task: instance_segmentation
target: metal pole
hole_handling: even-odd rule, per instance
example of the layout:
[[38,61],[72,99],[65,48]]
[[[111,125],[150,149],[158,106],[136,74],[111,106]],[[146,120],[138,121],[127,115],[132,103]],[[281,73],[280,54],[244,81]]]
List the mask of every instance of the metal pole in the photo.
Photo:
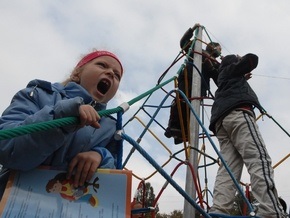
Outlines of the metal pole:
[[[195,31],[195,35],[197,39],[194,46],[194,51],[193,58],[194,58],[193,62],[196,67],[201,71],[202,59],[202,45],[201,41],[202,37],[202,28],[200,25]],[[199,124],[195,119],[192,113],[190,115],[190,138],[189,145],[197,149],[198,149],[199,145],[198,146],[199,140]],[[201,78],[198,72],[194,66],[193,68],[192,83],[192,87],[191,96],[192,98],[196,97],[200,97],[201,83]],[[186,177],[185,190],[193,199],[196,199],[196,187],[195,187],[191,171],[189,167],[187,167]],[[198,153],[192,149],[187,152],[189,152],[189,158],[188,162],[193,166],[194,171],[197,175],[198,161]],[[191,218],[195,218],[195,208],[185,200],[184,205],[184,210],[183,217],[186,218],[190,217]],[[199,117],[200,114],[200,100],[191,100],[191,104],[194,110]]]

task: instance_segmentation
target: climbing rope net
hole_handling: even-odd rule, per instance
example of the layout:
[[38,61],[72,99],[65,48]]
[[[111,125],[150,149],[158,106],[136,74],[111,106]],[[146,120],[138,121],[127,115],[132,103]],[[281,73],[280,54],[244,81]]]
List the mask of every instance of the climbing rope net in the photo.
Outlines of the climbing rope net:
[[[135,210],[131,213],[141,213],[143,218],[145,213],[150,213],[154,218],[158,203],[167,188],[169,184],[200,214],[204,217],[228,217],[223,215],[219,215],[209,214],[210,202],[212,195],[211,191],[208,187],[213,184],[213,179],[208,177],[211,166],[215,166],[224,161],[220,155],[213,136],[207,129],[211,105],[213,101],[213,96],[193,98],[189,98],[188,90],[183,90],[178,89],[178,78],[185,68],[186,64],[191,57],[182,49],[170,66],[162,73],[156,85],[149,90],[127,102],[126,102],[115,108],[101,111],[97,111],[101,117],[116,114],[117,118],[117,130],[115,138],[120,140],[118,155],[117,169],[133,169],[133,177],[140,182],[135,192],[142,190],[143,198],[139,199],[143,207]],[[200,129],[199,136],[199,146],[190,145],[190,135],[185,132],[185,128],[181,128],[181,134],[182,142],[178,144],[173,144],[173,138],[169,138],[164,135],[168,121],[171,106],[174,99],[175,99],[179,108],[178,115],[181,122],[185,121],[185,125],[188,125],[190,116],[193,116]],[[0,131],[0,140],[12,138],[22,135],[78,123],[78,118],[74,117],[61,118],[61,119],[38,123]],[[153,205],[149,208],[145,207],[144,200],[145,182],[149,182],[158,175],[160,179],[160,183],[163,183],[154,200]],[[186,176],[185,169],[189,169],[196,192],[194,198],[186,192],[183,188]],[[248,190],[249,185],[240,181],[235,181],[238,189],[244,200],[249,211],[253,213],[254,209],[249,200],[249,196],[244,192],[242,187]],[[133,105],[138,102],[141,105],[132,116],[124,120],[125,112]],[[277,121],[264,110],[264,113],[257,118],[266,117],[270,118],[289,138],[290,136]],[[190,149],[198,153],[197,168],[188,161],[190,158]],[[200,101],[201,114],[197,114],[192,105],[192,101]],[[180,109],[180,101],[187,105],[188,111],[185,118]],[[205,45],[212,41],[204,26],[203,28],[207,35],[207,39],[200,41]],[[181,66],[173,76],[168,76],[175,65],[178,64]],[[290,152],[273,166],[276,168],[290,156]],[[194,38],[191,42],[190,48],[194,53],[194,48],[197,38]],[[138,171],[134,171],[136,165],[141,166]],[[250,216],[239,216],[242,217],[255,217],[254,213]],[[197,67],[192,63],[192,67]]]

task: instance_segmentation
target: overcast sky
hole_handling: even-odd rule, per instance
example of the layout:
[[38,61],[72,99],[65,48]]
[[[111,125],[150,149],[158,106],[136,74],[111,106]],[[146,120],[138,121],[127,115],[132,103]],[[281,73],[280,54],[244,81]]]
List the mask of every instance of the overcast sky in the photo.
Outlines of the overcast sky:
[[[290,19],[289,9],[290,4],[288,0],[273,1],[269,0],[224,0],[214,1],[204,0],[200,1],[188,0],[148,0],[144,1],[130,0],[108,0],[104,1],[82,0],[41,1],[33,0],[22,1],[10,0],[0,2],[0,61],[1,81],[0,79],[1,112],[8,106],[11,99],[18,90],[24,88],[30,80],[37,78],[54,82],[62,81],[67,77],[82,55],[88,52],[93,48],[110,50],[117,54],[123,63],[125,72],[119,92],[109,106],[113,108],[138,96],[155,86],[159,77],[169,66],[180,51],[179,44],[180,39],[186,30],[198,22],[205,27],[211,39],[218,42],[222,45],[223,55],[232,54],[243,55],[250,52],[259,55],[259,65],[253,72],[253,78],[248,82],[256,92],[262,105],[286,131],[290,131],[289,103],[290,81],[289,43],[290,35],[289,27]],[[289,138],[269,117],[265,117],[258,122],[274,165],[290,152]],[[290,162],[288,158],[275,169],[275,178],[279,194],[290,204],[289,169]],[[174,209],[183,209],[183,200],[176,191],[168,187],[160,198],[159,205],[161,212],[170,212]],[[141,178],[150,175],[153,170],[145,159],[135,152],[128,164],[128,168]],[[165,150],[161,148],[160,143],[149,137],[140,143],[154,158],[161,163],[169,158]],[[182,145],[174,145],[173,141],[164,138],[162,128],[155,127],[152,131],[165,142],[169,149],[174,151],[182,149]],[[131,122],[126,127],[126,133],[136,139],[141,132],[136,131],[140,128],[138,122]],[[155,175],[149,180],[157,195],[165,181],[162,177]],[[143,103],[144,99],[131,107],[124,117],[124,123],[134,114]],[[212,190],[217,166],[208,168],[209,189]],[[160,92],[149,100],[150,104],[158,105],[165,95]],[[166,78],[171,78],[177,71],[183,62],[179,61],[169,72]],[[183,187],[185,182],[184,172],[179,172],[174,178]],[[165,125],[169,117],[167,109],[158,118],[161,123]],[[178,161],[172,161],[166,169],[170,175]],[[124,160],[132,145],[124,143]],[[133,194],[139,181],[134,178],[132,190]],[[242,180],[246,183],[250,183],[246,174]],[[203,36],[204,41],[210,42],[205,32]],[[165,88],[170,91],[173,87],[173,82]],[[211,152],[211,145],[207,144],[207,151]],[[146,120],[146,116],[143,112],[140,117]],[[216,154],[211,153],[215,159]]]

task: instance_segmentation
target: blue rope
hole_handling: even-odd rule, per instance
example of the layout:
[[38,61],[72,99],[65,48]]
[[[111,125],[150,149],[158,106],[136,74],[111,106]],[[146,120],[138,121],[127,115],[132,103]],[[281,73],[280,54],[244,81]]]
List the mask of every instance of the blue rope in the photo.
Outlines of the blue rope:
[[211,215],[212,218],[261,218],[257,216],[235,216],[222,214],[210,213],[208,214]]
[[124,139],[134,146],[134,148],[136,148],[144,158],[148,160],[151,165],[165,178],[167,182],[169,182],[185,199],[201,213],[204,217],[209,218],[211,217],[184,191],[172,178],[172,177],[165,172],[162,167],[160,167],[158,163],[142,148],[139,144],[130,137],[124,133],[122,133],[122,138]]
[[[123,141],[124,140],[120,139],[117,144],[117,159],[116,168],[119,169],[123,169],[122,166],[123,150]],[[119,111],[117,114],[116,130],[119,131],[123,130],[122,129],[122,119],[123,111]]]

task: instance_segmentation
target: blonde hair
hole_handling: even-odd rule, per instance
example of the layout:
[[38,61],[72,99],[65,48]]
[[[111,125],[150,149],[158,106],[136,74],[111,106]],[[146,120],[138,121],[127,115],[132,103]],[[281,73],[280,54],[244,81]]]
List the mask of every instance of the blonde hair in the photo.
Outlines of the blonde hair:
[[[73,80],[74,75],[76,75],[82,72],[83,68],[83,66],[79,67],[75,66],[75,67],[70,74],[70,76],[62,82],[60,83],[65,86],[70,82],[77,82]],[[87,54],[85,54],[81,55],[81,56],[80,60],[84,58]],[[93,47],[92,52],[96,51],[98,50],[94,48]]]
[[81,73],[84,67],[83,66],[81,67],[75,67],[72,72],[71,72],[69,77],[62,82],[60,83],[65,86],[70,82],[78,82],[74,80],[75,75],[79,74],[80,73]]

